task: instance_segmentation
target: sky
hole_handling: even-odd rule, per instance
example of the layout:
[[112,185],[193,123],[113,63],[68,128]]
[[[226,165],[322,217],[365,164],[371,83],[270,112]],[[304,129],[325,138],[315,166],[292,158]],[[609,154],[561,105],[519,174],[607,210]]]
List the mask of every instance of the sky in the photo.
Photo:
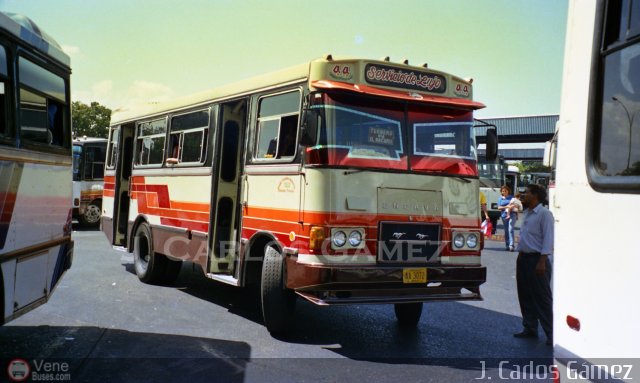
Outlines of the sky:
[[87,103],[96,101],[114,110],[142,103],[166,101],[308,61],[328,54],[375,59],[389,56],[396,63],[408,58],[410,64],[421,65],[426,62],[432,68],[474,80],[474,99],[488,106],[475,114],[480,118],[552,114],[559,114],[563,55],[567,8],[567,0],[214,0],[54,0],[0,0],[0,10],[27,15],[57,41],[71,58],[72,74],[72,100]]

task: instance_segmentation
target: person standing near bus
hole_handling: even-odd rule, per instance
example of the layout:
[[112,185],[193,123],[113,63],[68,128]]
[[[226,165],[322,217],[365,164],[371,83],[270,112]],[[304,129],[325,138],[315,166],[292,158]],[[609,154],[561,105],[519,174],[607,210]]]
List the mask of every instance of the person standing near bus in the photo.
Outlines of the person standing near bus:
[[508,206],[510,202],[513,197],[511,194],[511,189],[505,185],[501,187],[501,196],[498,200],[498,208],[501,212],[501,217],[504,228],[504,232],[505,246],[507,251],[514,249],[514,244],[513,239],[510,232],[510,219],[508,211]]
[[480,204],[480,208],[483,220],[485,219],[490,221],[490,216],[489,218],[487,207],[487,199],[485,195],[481,190],[479,193]]
[[507,218],[509,218],[509,233],[511,240],[514,245],[509,247],[509,251],[514,251],[515,241],[515,227],[518,219],[519,213],[523,212],[523,206],[521,202],[522,194],[518,192],[510,201],[506,209],[507,214]]
[[547,345],[551,345],[553,340],[553,302],[550,284],[551,280],[551,265],[549,258],[553,252],[554,230],[554,219],[552,214],[542,203],[546,198],[546,191],[540,185],[532,184],[528,186],[522,202],[525,209],[523,222],[520,231],[520,237],[516,270],[516,277],[518,297],[522,315],[523,330],[513,336],[517,338],[537,338],[538,321],[547,336]]

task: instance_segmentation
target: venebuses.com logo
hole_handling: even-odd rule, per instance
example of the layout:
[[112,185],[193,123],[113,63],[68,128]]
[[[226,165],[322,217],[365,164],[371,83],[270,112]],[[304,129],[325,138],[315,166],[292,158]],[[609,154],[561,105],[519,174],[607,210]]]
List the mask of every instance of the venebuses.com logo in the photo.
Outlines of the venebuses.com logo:
[[6,371],[9,379],[13,382],[23,382],[28,380],[35,381],[55,382],[62,381],[71,381],[70,367],[68,362],[55,362],[40,360],[32,360],[30,364],[26,359],[16,358],[8,363]]
[[9,362],[7,369],[7,373],[10,380],[16,382],[20,382],[24,381],[28,379],[30,375],[31,369],[28,362],[23,359],[14,359]]

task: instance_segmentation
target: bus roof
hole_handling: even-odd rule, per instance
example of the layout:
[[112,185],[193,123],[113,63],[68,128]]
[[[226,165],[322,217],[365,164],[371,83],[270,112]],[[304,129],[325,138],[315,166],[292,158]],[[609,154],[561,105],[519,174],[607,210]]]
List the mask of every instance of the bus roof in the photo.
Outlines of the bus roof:
[[60,45],[50,36],[38,27],[37,24],[27,17],[19,14],[4,12],[0,12],[0,28],[15,36],[18,39],[30,45],[36,49],[49,56],[68,68],[70,68],[70,59],[68,55],[64,53]]
[[[312,89],[336,89],[359,93],[364,93],[422,102],[476,109],[484,108],[484,104],[472,101],[472,80],[467,80],[442,72],[406,64],[386,61],[346,58],[334,59],[331,55],[268,74],[247,79],[166,103],[147,104],[135,109],[122,109],[115,112],[112,118],[112,126],[137,120],[149,118],[169,112],[205,105],[211,102],[238,97],[255,92],[294,84],[307,82]],[[339,67],[340,73],[334,74]],[[364,72],[373,73],[372,77]]]

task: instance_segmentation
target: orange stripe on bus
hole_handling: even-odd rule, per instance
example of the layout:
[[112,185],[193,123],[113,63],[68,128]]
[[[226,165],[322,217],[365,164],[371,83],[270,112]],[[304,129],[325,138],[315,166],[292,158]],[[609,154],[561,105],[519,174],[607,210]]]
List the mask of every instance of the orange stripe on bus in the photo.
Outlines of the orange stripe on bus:
[[191,211],[198,212],[209,213],[210,209],[210,204],[208,203],[184,202],[186,201],[170,201],[171,208],[174,209]]

